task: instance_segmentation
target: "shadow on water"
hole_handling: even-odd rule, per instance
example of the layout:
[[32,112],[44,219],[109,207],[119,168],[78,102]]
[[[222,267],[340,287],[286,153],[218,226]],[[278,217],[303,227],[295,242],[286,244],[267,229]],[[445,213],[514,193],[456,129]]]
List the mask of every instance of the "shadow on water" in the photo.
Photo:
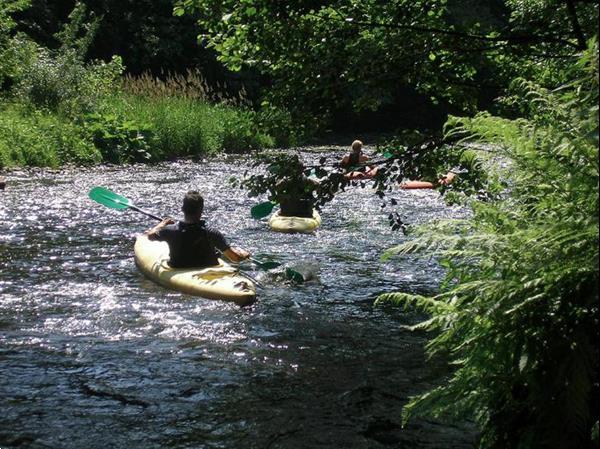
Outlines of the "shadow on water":
[[[276,234],[268,231],[266,221],[252,221],[248,210],[257,201],[229,188],[223,180],[242,173],[247,165],[243,157],[222,161],[166,163],[154,166],[111,167],[44,172],[15,179],[0,198],[0,447],[55,448],[335,448],[474,448],[475,432],[471,425],[453,426],[418,420],[401,430],[400,412],[409,397],[440,382],[444,374],[441,364],[426,360],[423,350],[426,336],[405,329],[420,316],[390,307],[372,307],[377,294],[397,290],[433,292],[443,274],[433,260],[403,260],[381,263],[381,252],[405,238],[391,231],[370,188],[347,191],[323,209],[323,228],[313,235]],[[234,244],[250,249],[255,255],[281,262],[312,275],[312,281],[292,287],[276,273],[253,272],[265,284],[255,305],[244,310],[223,302],[200,299],[164,289],[142,277],[132,259],[133,235],[155,224],[139,214],[104,209],[86,198],[90,187],[103,185],[133,199],[136,204],[158,214],[177,216],[182,193],[195,187],[205,194],[207,220],[221,229]],[[404,214],[415,223],[463,212],[445,207],[436,192],[398,192],[396,197]],[[317,160],[322,154],[313,150],[304,157]]]

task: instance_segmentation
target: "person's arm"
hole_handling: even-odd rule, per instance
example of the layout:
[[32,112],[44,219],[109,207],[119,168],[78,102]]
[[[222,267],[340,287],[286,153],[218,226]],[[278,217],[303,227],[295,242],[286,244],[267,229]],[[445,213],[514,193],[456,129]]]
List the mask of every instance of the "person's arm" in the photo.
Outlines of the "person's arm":
[[152,241],[158,239],[159,232],[164,228],[169,225],[173,224],[176,222],[171,218],[164,218],[159,224],[148,230],[144,233],[148,238],[148,239]]
[[234,247],[230,247],[223,251],[223,255],[233,262],[238,263],[250,257],[250,253],[249,253],[243,249]]
[[442,185],[450,185],[454,180],[456,176],[456,174],[450,171],[448,173],[439,180],[439,184]]
[[208,236],[213,246],[223,255],[232,262],[237,263],[251,256],[247,251],[240,248],[233,247],[229,245],[226,239],[221,232],[213,229],[208,229]]

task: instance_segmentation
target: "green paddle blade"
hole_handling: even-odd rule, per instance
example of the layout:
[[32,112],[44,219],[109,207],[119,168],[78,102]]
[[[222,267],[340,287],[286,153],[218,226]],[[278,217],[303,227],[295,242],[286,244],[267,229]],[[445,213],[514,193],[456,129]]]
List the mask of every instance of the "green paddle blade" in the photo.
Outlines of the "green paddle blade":
[[277,262],[269,261],[265,262],[261,262],[255,261],[256,264],[262,268],[266,270],[268,270],[276,268],[280,266],[281,266],[281,264]]
[[107,189],[103,187],[94,187],[88,194],[89,198],[101,204],[110,208],[117,209],[125,209],[130,208],[131,204],[130,200]]
[[251,216],[255,219],[260,219],[265,217],[269,215],[272,211],[276,204],[270,201],[268,202],[261,203],[251,208]]
[[304,278],[301,273],[298,272],[290,268],[286,268],[285,273],[286,278],[293,281],[294,282],[299,284],[304,283]]
[[393,155],[393,154],[389,152],[385,152],[383,155],[384,158],[388,159],[392,157]]

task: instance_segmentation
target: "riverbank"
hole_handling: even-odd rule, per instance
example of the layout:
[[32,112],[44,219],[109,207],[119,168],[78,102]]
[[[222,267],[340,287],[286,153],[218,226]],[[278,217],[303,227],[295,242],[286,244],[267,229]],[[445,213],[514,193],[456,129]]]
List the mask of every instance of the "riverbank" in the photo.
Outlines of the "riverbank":
[[242,107],[223,104],[214,104],[182,98],[169,98],[155,99],[139,96],[113,96],[105,101],[96,112],[81,115],[71,118],[59,113],[41,109],[32,109],[18,103],[0,103],[0,169],[29,166],[34,167],[56,167],[72,164],[85,166],[102,163],[155,162],[185,157],[199,157],[224,152],[245,152],[260,148],[270,148],[276,145],[276,140],[257,126],[254,112]]

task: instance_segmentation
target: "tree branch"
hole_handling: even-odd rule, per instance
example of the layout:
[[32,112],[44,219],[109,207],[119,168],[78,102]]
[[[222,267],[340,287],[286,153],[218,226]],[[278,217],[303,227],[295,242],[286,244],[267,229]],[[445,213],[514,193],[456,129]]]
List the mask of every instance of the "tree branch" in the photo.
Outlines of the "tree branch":
[[[393,29],[412,31],[418,33],[441,34],[466,39],[488,42],[506,42],[512,45],[520,45],[534,43],[551,43],[570,46],[580,51],[579,44],[575,44],[571,41],[550,36],[542,36],[513,34],[496,36],[495,37],[430,27],[386,23],[367,21],[359,21],[348,18],[343,20],[343,22],[355,26],[363,26],[375,28],[379,27]],[[333,20],[337,19],[328,19],[318,15],[309,13],[308,15],[322,21]],[[342,22],[341,18],[338,22]]]

